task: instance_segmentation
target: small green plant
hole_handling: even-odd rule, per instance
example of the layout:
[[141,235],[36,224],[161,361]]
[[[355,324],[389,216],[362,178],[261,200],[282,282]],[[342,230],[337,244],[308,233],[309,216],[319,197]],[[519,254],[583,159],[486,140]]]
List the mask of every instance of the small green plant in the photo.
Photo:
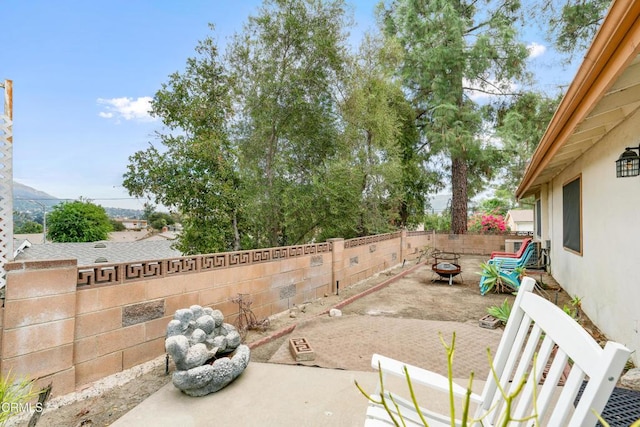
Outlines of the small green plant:
[[9,419],[17,415],[21,414],[21,409],[31,400],[38,395],[38,392],[33,390],[33,381],[26,379],[18,379],[10,372],[5,376],[0,376],[0,406],[3,410],[0,410],[0,426],[5,425]]
[[487,293],[492,289],[499,293],[502,293],[516,291],[519,285],[513,279],[502,273],[500,264],[482,263],[480,265],[482,272],[476,273],[484,277],[484,284],[487,288]]
[[517,276],[521,279],[524,276],[526,275],[526,267],[522,266],[520,267],[515,267],[513,271],[519,275]]
[[574,296],[571,300],[569,305],[564,304],[563,309],[564,312],[576,320],[578,320],[580,316],[581,305],[582,297]]
[[506,324],[509,317],[511,311],[511,307],[507,298],[505,298],[504,302],[499,306],[492,306],[487,308],[487,312],[494,317],[501,321],[502,325]]

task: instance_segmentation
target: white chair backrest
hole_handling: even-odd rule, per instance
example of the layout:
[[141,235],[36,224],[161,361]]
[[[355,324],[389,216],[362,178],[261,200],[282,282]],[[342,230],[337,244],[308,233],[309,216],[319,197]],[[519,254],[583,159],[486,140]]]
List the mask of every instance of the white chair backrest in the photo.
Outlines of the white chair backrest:
[[[604,349],[572,318],[554,304],[534,293],[535,279],[526,276],[522,282],[503,335],[492,363],[500,385],[507,395],[513,392],[526,376],[527,380],[511,409],[513,419],[521,419],[536,413],[543,426],[594,426],[597,420],[593,412],[601,413],[630,354],[627,348],[618,343],[608,342]],[[482,401],[475,418],[486,413],[485,424],[495,425],[505,409],[505,401],[491,373],[482,392]],[[574,410],[574,401],[584,380],[588,382]],[[561,380],[565,382],[562,388],[556,387]],[[521,425],[531,425],[530,421]]]

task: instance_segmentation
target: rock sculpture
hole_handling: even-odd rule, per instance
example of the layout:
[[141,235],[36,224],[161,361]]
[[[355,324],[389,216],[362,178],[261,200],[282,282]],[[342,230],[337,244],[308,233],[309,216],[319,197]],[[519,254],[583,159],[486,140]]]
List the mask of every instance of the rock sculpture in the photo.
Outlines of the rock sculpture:
[[[241,374],[249,363],[250,353],[249,347],[241,344],[241,338],[235,327],[224,322],[224,316],[220,311],[195,305],[187,309],[180,309],[175,312],[174,317],[167,326],[167,337],[165,341],[165,349],[175,362],[176,370],[172,376],[172,381],[175,386],[186,394],[192,396],[201,396],[218,391],[230,383]],[[225,357],[235,352],[231,357]]]

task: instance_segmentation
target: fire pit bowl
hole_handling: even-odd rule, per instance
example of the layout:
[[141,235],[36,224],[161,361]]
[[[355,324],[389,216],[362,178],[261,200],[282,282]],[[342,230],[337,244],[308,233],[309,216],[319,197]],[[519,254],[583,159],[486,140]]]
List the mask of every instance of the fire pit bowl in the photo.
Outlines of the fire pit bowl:
[[432,282],[439,280],[447,280],[451,286],[453,282],[453,278],[462,273],[461,265],[457,263],[460,254],[444,252],[437,252],[433,253],[434,261],[432,265],[432,271],[437,274],[438,277],[433,279]]

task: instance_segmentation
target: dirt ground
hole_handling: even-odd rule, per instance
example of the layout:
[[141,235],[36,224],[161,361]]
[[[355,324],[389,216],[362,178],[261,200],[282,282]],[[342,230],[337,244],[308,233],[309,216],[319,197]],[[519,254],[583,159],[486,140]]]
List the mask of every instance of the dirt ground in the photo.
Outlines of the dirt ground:
[[[271,318],[269,328],[265,331],[249,331],[245,341],[250,345],[283,329],[316,316],[348,298],[361,293],[411,268],[418,268],[406,276],[414,279],[395,282],[352,302],[341,309],[344,314],[452,321],[476,321],[485,315],[487,307],[501,304],[505,298],[513,300],[513,295],[491,293],[481,297],[478,289],[480,262],[484,261],[485,257],[466,256],[460,261],[464,273],[456,277],[452,286],[446,281],[432,280],[440,278],[431,271],[430,265],[417,266],[415,261],[389,271],[340,291],[340,295],[329,295],[318,300],[308,302]],[[161,387],[170,382],[171,375],[166,375],[163,360],[158,359],[155,366],[150,371],[136,377],[125,384],[107,390],[93,397],[89,397],[45,412],[37,423],[37,427],[82,426],[108,426]],[[549,275],[534,270],[527,272],[542,284],[541,293],[561,307],[570,303],[571,297],[566,294]],[[267,362],[289,336],[285,335],[252,349],[251,361]],[[579,321],[599,342],[605,339],[585,316],[581,316]]]

